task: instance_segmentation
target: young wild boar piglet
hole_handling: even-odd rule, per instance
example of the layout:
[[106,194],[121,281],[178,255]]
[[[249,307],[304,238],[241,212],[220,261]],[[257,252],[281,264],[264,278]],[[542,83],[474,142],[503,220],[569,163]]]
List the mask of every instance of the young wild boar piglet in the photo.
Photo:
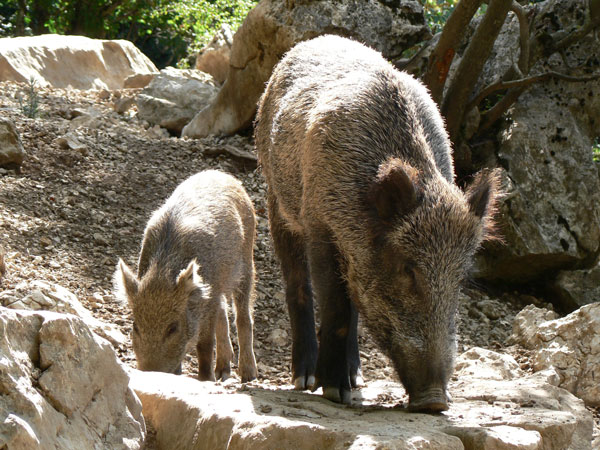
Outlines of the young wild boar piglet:
[[[218,171],[208,170],[194,175],[180,184],[161,208],[154,212],[145,229],[136,276],[121,259],[118,264],[114,277],[117,294],[128,302],[133,314],[132,344],[140,370],[180,373],[182,361],[189,347],[195,343],[197,348],[200,380],[227,379],[230,374],[230,364],[233,354],[227,315],[227,300],[232,299],[235,307],[239,346],[239,374],[243,382],[258,376],[253,349],[253,325],[251,312],[254,286],[253,248],[255,232],[255,216],[252,203],[240,182],[231,176]],[[216,366],[213,372],[213,357],[216,336]]]
[[[464,193],[455,185],[450,143],[440,113],[423,85],[407,74],[398,71],[377,52],[349,39],[333,36],[323,36],[294,46],[275,68],[259,104],[255,127],[256,146],[266,182],[271,232],[286,284],[286,295],[292,330],[292,378],[297,389],[323,387],[324,397],[338,402],[351,403],[351,389],[360,383],[360,363],[357,339],[358,311],[381,349],[389,356],[408,393],[411,411],[440,411],[448,408],[447,384],[453,370],[456,347],[455,319],[460,284],[480,243],[490,235],[491,216],[498,187],[497,171],[479,172]],[[319,347],[316,338],[312,298],[313,292],[320,305]]]

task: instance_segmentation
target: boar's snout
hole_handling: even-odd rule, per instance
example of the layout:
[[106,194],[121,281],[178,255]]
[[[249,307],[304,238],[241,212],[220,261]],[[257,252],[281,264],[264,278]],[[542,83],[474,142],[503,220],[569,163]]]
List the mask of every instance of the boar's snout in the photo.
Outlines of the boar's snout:
[[444,387],[438,386],[432,386],[415,393],[411,393],[409,396],[409,404],[408,409],[412,412],[434,413],[448,410],[448,396]]
[[138,361],[137,368],[138,366],[138,370],[145,371],[163,372],[166,373],[181,374],[181,363],[169,362],[162,361],[155,359],[145,359],[137,357]]

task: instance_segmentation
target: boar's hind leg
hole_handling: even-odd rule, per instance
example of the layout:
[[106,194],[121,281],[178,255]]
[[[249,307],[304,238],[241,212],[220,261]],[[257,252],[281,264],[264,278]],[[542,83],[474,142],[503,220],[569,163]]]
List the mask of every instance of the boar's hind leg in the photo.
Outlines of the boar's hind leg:
[[253,350],[253,323],[251,310],[253,305],[251,305],[253,293],[254,273],[253,266],[251,263],[250,268],[243,278],[238,289],[234,295],[234,301],[236,316],[236,326],[238,335],[239,349],[238,368],[242,382],[247,382],[257,378],[257,369],[255,357]]
[[228,317],[227,316],[227,303],[225,298],[223,297],[217,313],[216,330],[216,354],[215,377],[218,380],[227,380],[230,376],[230,366],[233,355],[233,349],[230,338]]
[[315,328],[313,302],[308,268],[303,239],[290,231],[279,214],[277,204],[273,195],[268,195],[270,228],[276,253],[280,261],[282,270],[286,285],[286,300],[291,324],[292,338],[292,381],[296,389],[300,390],[309,388],[315,383],[315,372],[317,356],[317,342]]
[[348,295],[345,283],[341,276],[338,257],[338,252],[329,233],[318,231],[313,227],[310,232],[307,248],[312,282],[315,295],[319,303],[321,318],[321,322],[319,334],[320,340],[316,372],[316,382],[313,388],[323,386],[323,395],[330,400],[347,404],[351,404],[351,394],[350,367],[348,353],[353,346],[349,344],[353,333],[351,329],[356,326],[356,320],[353,321],[353,314],[356,315]]

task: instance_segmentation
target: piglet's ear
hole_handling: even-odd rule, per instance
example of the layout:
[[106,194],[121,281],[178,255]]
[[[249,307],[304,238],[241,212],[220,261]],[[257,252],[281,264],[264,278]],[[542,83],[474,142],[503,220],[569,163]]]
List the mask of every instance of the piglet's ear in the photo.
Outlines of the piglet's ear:
[[368,200],[374,207],[379,218],[384,221],[390,221],[397,217],[408,214],[414,210],[419,204],[420,192],[420,188],[418,182],[418,171],[408,164],[398,159],[392,159],[381,165],[376,178],[372,186],[368,195]]
[[177,278],[176,283],[177,289],[181,289],[188,294],[198,289],[201,291],[203,297],[208,298],[209,294],[210,294],[208,286],[205,285],[202,278],[199,273],[199,267],[195,259],[192,259],[186,268],[181,271]]
[[127,301],[131,302],[131,297],[136,295],[139,290],[139,282],[136,276],[122,259],[119,259],[116,270],[113,276],[113,281],[116,297],[121,301]]
[[494,223],[493,218],[496,211],[496,204],[501,195],[500,188],[500,169],[486,170],[484,169],[477,173],[466,191],[467,200],[471,212],[482,221],[484,232],[484,238],[487,239],[494,237]]

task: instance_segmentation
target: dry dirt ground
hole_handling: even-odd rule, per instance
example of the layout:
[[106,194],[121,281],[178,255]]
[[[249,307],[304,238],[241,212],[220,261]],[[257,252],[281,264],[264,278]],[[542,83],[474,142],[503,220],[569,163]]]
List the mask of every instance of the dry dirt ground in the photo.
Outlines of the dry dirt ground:
[[[115,112],[114,105],[136,94],[135,90],[111,91],[79,91],[39,88],[39,117],[31,120],[23,114],[17,98],[24,96],[25,85],[3,81],[0,85],[0,115],[14,121],[27,154],[20,171],[0,169],[0,244],[6,252],[7,273],[1,282],[0,291],[14,288],[20,283],[42,280],[56,283],[72,291],[97,318],[116,324],[127,337],[132,326],[128,306],[116,303],[112,290],[112,276],[119,257],[135,268],[143,229],[151,214],[184,178],[204,169],[211,168],[231,173],[242,181],[255,204],[258,225],[255,253],[257,276],[255,308],[255,350],[259,368],[258,385],[281,385],[290,383],[290,349],[289,326],[279,268],[272,250],[265,203],[265,186],[259,170],[249,160],[231,157],[228,150],[254,151],[251,135],[186,141],[175,137],[137,118],[135,106],[121,114]],[[514,315],[527,303],[543,303],[532,297],[511,293],[493,296],[482,292],[473,285],[467,285],[461,299],[459,337],[459,352],[474,345],[512,353],[525,369],[530,369],[527,353],[520,348],[506,346]],[[359,339],[365,380],[395,379],[394,372],[385,356],[373,345],[367,331],[361,329]],[[135,360],[129,343],[116,351],[125,364],[135,367]],[[188,355],[183,372],[191,377],[197,372],[195,355]],[[62,145],[60,139],[69,133],[79,141],[81,147],[75,149]],[[235,347],[235,328],[232,332]]]

